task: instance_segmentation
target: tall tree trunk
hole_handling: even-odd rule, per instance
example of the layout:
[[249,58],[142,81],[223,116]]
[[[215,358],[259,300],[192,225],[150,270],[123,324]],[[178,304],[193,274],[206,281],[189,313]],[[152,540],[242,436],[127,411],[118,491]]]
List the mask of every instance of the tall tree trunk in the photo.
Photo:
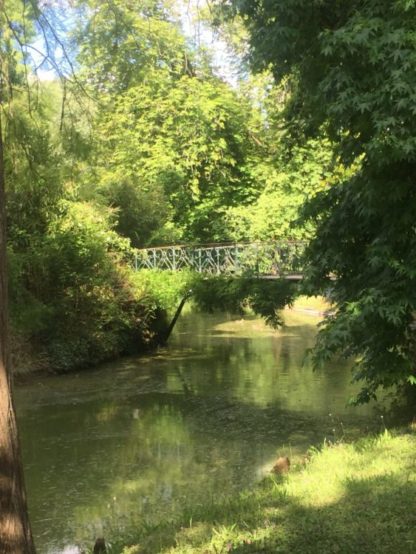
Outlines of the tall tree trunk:
[[0,554],[34,554],[35,550],[28,515],[19,442],[12,393],[12,380],[9,366],[8,353],[8,325],[7,292],[6,239],[5,190],[5,177],[2,128],[0,118]]

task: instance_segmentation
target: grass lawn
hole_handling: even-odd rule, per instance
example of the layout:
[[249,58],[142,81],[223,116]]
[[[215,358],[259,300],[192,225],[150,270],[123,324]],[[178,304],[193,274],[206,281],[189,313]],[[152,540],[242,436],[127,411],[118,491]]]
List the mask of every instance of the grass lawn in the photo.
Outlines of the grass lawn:
[[416,434],[410,430],[402,433],[384,433],[374,438],[363,439],[351,444],[324,445],[321,449],[312,450],[305,460],[292,463],[292,471],[286,476],[270,476],[257,485],[224,503],[213,504],[189,510],[176,521],[167,522],[157,527],[139,530],[136,544],[123,550],[123,554],[157,554],[254,553],[329,554],[333,553],[370,554],[390,553],[403,554],[416,553]]
[[308,312],[308,311],[316,313],[322,314],[331,309],[331,304],[324,298],[320,296],[309,297],[303,296],[298,296],[293,305],[293,309],[298,310]]

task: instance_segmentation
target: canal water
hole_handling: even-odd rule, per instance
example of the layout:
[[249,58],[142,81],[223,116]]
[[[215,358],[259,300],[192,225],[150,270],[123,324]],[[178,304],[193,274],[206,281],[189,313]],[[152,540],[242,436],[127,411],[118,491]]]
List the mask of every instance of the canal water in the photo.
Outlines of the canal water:
[[348,399],[354,392],[350,384],[350,369],[346,362],[337,362],[315,373],[305,359],[305,351],[313,345],[317,319],[309,315],[286,311],[284,328],[275,331],[265,326],[261,320],[223,314],[212,315],[188,314],[181,318],[168,346],[151,355],[124,359],[101,367],[76,374],[46,378],[18,388],[16,394],[31,519],[39,554],[77,553],[79,546],[92,544],[95,537],[134,539],[135,529],[171,518],[185,509],[192,515],[192,507],[218,500],[250,486],[267,473],[277,455],[287,455],[296,460],[309,446],[362,433],[381,422],[371,407],[352,408],[347,406]]

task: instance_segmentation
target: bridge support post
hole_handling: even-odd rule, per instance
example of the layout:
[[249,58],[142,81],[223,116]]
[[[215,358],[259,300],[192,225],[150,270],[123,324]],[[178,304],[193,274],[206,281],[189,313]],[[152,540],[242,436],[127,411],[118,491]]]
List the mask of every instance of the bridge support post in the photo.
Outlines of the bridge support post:
[[234,248],[234,257],[235,255],[234,263],[235,271],[238,272],[239,272],[240,268],[239,255],[239,251],[237,243]]
[[200,248],[198,250],[198,272],[201,273],[202,273],[202,252]]

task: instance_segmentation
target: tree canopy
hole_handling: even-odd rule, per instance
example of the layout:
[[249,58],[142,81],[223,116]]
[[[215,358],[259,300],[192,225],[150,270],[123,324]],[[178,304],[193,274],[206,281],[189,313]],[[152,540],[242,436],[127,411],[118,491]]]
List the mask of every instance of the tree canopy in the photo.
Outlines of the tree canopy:
[[343,177],[317,195],[306,207],[303,217],[316,225],[316,235],[311,243],[307,256],[308,267],[306,289],[311,292],[329,291],[338,308],[321,330],[315,355],[318,361],[337,353],[358,358],[355,376],[367,383],[359,399],[365,400],[374,395],[378,387],[415,381],[415,341],[413,327],[415,308],[415,221],[416,200],[414,182],[416,154],[415,129],[415,38],[416,4],[412,1],[370,0],[366,2],[292,1],[277,2],[236,0],[225,4],[244,18],[250,32],[252,62],[258,69],[270,66],[276,79],[289,78],[292,92],[286,111],[287,121],[300,123],[305,136],[315,135],[324,129],[336,146],[334,153],[348,169]]

